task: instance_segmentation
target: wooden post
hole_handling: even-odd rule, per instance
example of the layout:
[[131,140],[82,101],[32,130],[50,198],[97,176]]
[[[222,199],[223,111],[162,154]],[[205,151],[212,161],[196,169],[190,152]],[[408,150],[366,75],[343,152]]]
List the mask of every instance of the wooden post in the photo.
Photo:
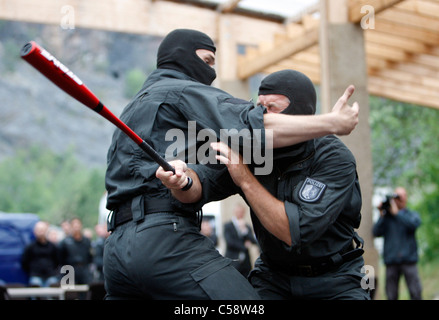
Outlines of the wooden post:
[[231,15],[226,13],[218,13],[217,22],[217,42],[216,40],[217,50],[216,69],[218,76],[218,83],[214,83],[223,90],[238,98],[249,100],[250,96],[248,80],[240,80],[237,75],[238,65],[238,46],[235,29]]
[[[214,81],[214,85],[229,93],[235,97],[247,100],[250,99],[248,80],[241,80],[237,78],[238,55],[237,43],[234,31],[234,27],[230,17],[230,14],[218,12],[217,23],[217,35],[216,44],[217,48],[216,61],[216,69],[218,80]],[[222,223],[224,223],[230,220],[233,215],[232,208],[236,203],[236,197],[232,197],[224,200],[221,206]]]
[[364,42],[364,33],[359,24],[350,23],[348,13],[348,0],[321,0],[320,48],[321,54],[321,90],[322,112],[329,112],[332,107],[349,84],[354,84],[356,88],[355,92],[349,103],[358,101],[360,106],[360,121],[357,127],[351,135],[342,138],[343,142],[348,146],[356,158],[363,203],[361,225],[358,232],[365,242],[365,264],[374,268],[367,268],[370,277],[372,269],[376,278],[378,274],[378,263],[379,259],[377,251],[374,246],[372,231],[373,224],[372,215],[373,175],[369,120],[369,97],[367,87],[367,75],[366,56]]
[[[237,75],[238,69],[238,44],[234,25],[230,14],[223,13],[218,15],[217,22],[217,37],[216,44],[217,48],[216,63],[216,69],[218,76],[218,80],[213,84],[237,98],[247,100],[251,99],[248,79],[240,80]],[[234,208],[239,203],[247,206],[243,199],[239,195],[235,195],[221,201],[221,221],[222,225],[231,220],[234,214]],[[250,250],[250,258],[253,267],[255,259],[259,256],[259,250],[257,246],[251,246]],[[226,243],[223,235],[220,235],[221,247],[224,254]],[[251,220],[249,210],[245,217],[246,221],[251,225]]]

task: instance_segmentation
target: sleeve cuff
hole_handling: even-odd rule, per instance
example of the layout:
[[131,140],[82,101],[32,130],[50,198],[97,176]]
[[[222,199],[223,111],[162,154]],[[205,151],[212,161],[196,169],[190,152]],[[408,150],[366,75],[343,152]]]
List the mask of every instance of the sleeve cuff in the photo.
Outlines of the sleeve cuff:
[[290,202],[286,201],[284,203],[285,207],[285,211],[289,222],[289,227],[292,243],[290,247],[284,244],[285,248],[289,251],[294,251],[300,254],[300,244],[301,240],[300,233],[300,225],[299,221],[300,217],[299,213],[298,206]]

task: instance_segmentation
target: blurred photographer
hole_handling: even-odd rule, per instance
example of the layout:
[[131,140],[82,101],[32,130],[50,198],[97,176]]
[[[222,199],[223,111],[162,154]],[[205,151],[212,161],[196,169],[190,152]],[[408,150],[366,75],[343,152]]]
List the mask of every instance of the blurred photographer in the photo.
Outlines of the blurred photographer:
[[375,237],[384,236],[384,249],[383,256],[386,267],[386,295],[389,300],[397,300],[398,298],[400,276],[403,274],[412,300],[421,300],[422,289],[417,267],[418,258],[417,245],[415,234],[416,230],[421,224],[421,220],[418,213],[407,208],[407,191],[403,188],[398,186],[395,190],[393,195],[388,195],[385,200],[378,207],[381,216],[373,228],[373,233]]

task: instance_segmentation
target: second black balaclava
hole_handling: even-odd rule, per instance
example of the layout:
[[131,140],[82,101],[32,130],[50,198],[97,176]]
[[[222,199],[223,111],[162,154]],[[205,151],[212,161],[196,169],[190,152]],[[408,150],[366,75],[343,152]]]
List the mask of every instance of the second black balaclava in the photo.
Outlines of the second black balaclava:
[[181,72],[194,79],[204,84],[209,85],[216,79],[216,71],[195,54],[197,49],[205,49],[215,53],[216,51],[215,45],[210,37],[203,33],[195,30],[185,29],[178,29],[169,33],[162,42],[159,47],[157,57],[157,68],[162,69],[171,69]]
[[290,105],[280,113],[282,113],[293,115],[310,115],[315,114],[316,108],[316,92],[313,84],[309,78],[304,74],[295,70],[283,70],[281,71],[275,72],[269,75],[262,80],[259,90],[259,95],[280,94],[288,97],[290,101]]
[[[295,70],[282,70],[271,74],[264,78],[259,89],[259,95],[280,94],[286,96],[290,101],[290,105],[281,112],[282,114],[299,115],[311,115],[315,114],[316,108],[316,93],[315,88],[311,80],[304,74]],[[280,166],[284,170],[292,163],[306,156],[306,141],[292,146],[274,149],[273,156],[277,166]]]

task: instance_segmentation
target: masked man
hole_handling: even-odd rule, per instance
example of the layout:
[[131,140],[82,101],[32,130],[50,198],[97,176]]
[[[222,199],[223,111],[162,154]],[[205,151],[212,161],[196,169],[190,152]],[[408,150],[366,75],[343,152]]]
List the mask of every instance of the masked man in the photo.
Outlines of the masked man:
[[[197,213],[202,207],[198,204],[188,204],[177,201],[155,175],[158,165],[122,132],[116,129],[107,156],[106,188],[108,192],[107,208],[113,212],[109,220],[109,229],[112,233],[107,239],[104,251],[104,275],[108,299],[257,299],[258,296],[249,283],[230,264],[230,260],[220,255],[211,242],[199,232],[199,221]],[[167,35],[159,47],[157,57],[157,68],[146,80],[142,88],[122,112],[120,118],[161,155],[168,159],[177,158],[184,161],[199,162],[200,149],[204,142],[190,134],[208,130],[219,139],[222,129],[248,130],[249,134],[243,144],[257,140],[260,148],[264,150],[266,135],[275,135],[280,147],[303,141],[314,135],[319,136],[335,132],[345,134],[352,131],[358,121],[358,105],[348,106],[347,100],[354,90],[351,86],[330,114],[305,118],[282,115],[264,115],[264,107],[254,107],[252,103],[237,99],[218,89],[210,86],[216,76],[214,68],[216,50],[213,41],[205,34],[194,30],[178,29]],[[183,192],[196,189],[197,181],[193,185],[179,169],[171,178]],[[260,135],[252,136],[257,128]],[[264,127],[272,130],[265,132]]]
[[[214,171],[207,167],[199,165],[192,167],[202,182],[202,193],[205,202],[226,197],[234,193],[240,193],[251,207],[251,214],[255,233],[261,248],[261,254],[248,278],[263,299],[369,299],[369,293],[361,287],[363,259],[362,240],[354,231],[360,225],[361,193],[357,176],[355,159],[346,146],[333,135],[274,150],[274,170],[268,175],[254,176],[248,166],[242,163],[242,158],[223,143],[213,143],[213,149],[221,153],[217,158],[227,166],[230,176]],[[266,107],[268,113],[284,113],[292,115],[314,114],[316,107],[316,95],[314,87],[309,78],[299,72],[291,70],[284,70],[269,75],[261,82],[258,103]],[[184,196],[177,190],[172,190],[175,196],[185,202]],[[238,187],[233,189],[233,182]]]

